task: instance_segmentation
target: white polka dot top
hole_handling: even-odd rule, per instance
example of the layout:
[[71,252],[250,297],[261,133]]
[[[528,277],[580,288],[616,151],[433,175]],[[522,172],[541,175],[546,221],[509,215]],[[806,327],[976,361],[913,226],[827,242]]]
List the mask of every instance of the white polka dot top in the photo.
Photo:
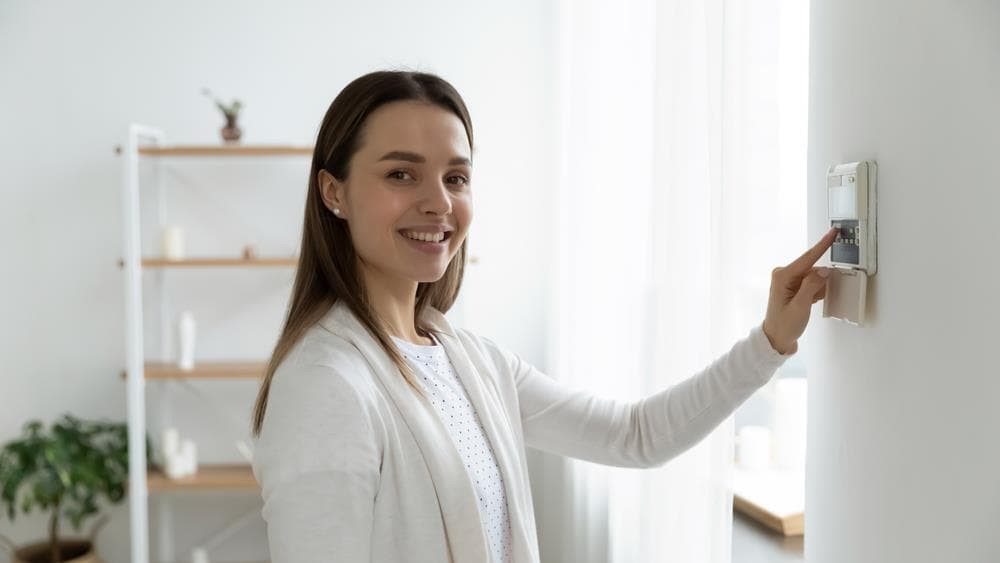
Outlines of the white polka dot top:
[[439,417],[443,421],[464,463],[477,494],[481,519],[490,544],[494,563],[507,563],[511,562],[511,531],[502,478],[489,441],[474,409],[444,350],[436,338],[432,335],[435,345],[420,345],[392,336],[404,357],[413,368],[421,385],[426,391]]

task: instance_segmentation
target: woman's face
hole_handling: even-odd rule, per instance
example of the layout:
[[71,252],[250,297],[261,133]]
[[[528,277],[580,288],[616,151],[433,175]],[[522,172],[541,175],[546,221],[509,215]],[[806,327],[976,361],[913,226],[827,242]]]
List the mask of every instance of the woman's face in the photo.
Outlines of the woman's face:
[[[363,127],[360,147],[350,160],[348,178],[342,183],[324,170],[318,176],[326,207],[341,209],[336,216],[347,221],[354,246],[366,269],[379,276],[421,282],[432,282],[441,278],[466,237],[472,219],[471,166],[471,150],[463,123],[454,113],[435,105],[410,101],[401,101],[383,105],[369,115]],[[442,242],[425,242],[409,238],[416,232],[446,235]]]

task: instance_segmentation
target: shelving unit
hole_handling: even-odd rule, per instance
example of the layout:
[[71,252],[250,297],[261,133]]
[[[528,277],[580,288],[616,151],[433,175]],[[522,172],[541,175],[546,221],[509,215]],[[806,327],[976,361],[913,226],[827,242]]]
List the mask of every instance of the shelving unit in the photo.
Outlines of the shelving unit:
[[[131,563],[149,563],[149,495],[182,492],[227,491],[256,491],[258,487],[249,464],[200,465],[197,474],[183,479],[170,479],[157,470],[146,471],[145,441],[146,433],[146,381],[168,383],[174,381],[188,383],[194,380],[255,380],[263,376],[267,364],[263,361],[198,362],[193,370],[185,371],[168,362],[146,360],[144,346],[142,270],[187,269],[296,267],[297,257],[250,258],[215,256],[171,260],[154,256],[141,256],[141,218],[140,159],[167,157],[229,157],[312,156],[312,147],[267,145],[255,146],[165,146],[162,130],[138,124],[130,124],[126,144],[115,151],[122,156],[123,257],[118,264],[124,274],[126,327],[126,365],[121,375],[126,380],[129,454],[129,483]],[[255,520],[257,515],[254,511],[243,515],[197,545],[216,546],[241,527]],[[160,560],[169,561],[177,559],[169,542],[161,542]],[[166,497],[161,497],[161,515],[168,515],[172,507]]]

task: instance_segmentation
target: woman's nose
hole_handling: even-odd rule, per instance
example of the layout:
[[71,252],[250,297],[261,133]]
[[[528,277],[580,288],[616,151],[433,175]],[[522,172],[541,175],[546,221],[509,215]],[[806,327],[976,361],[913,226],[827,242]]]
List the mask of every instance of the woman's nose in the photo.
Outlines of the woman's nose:
[[422,207],[421,211],[433,211],[439,214],[444,215],[450,213],[452,205],[451,201],[451,197],[447,186],[443,180],[438,180],[429,182],[426,188],[426,194],[422,202]]

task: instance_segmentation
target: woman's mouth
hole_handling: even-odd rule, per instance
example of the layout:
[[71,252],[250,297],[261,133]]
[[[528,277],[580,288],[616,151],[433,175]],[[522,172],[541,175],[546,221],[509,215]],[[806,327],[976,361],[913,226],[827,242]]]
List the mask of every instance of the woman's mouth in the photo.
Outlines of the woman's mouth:
[[431,254],[436,254],[445,251],[448,246],[448,241],[454,231],[443,232],[443,238],[439,241],[434,241],[432,236],[426,236],[433,240],[419,240],[406,235],[402,230],[397,233],[412,247],[420,251]]

